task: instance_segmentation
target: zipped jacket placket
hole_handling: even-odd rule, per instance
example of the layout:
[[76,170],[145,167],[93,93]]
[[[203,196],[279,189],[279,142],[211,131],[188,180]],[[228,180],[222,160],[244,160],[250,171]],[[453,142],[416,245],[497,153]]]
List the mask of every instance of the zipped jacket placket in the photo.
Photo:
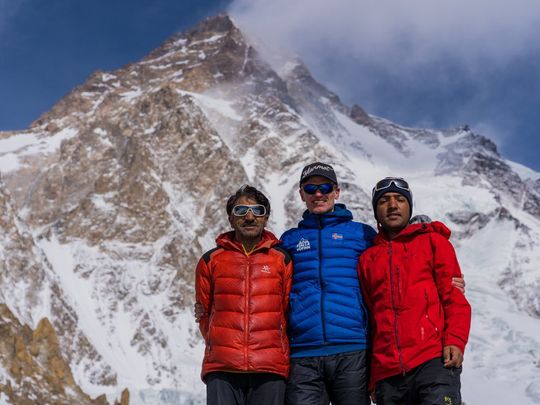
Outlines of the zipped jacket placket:
[[327,344],[326,328],[325,311],[324,303],[325,297],[325,293],[323,280],[322,267],[321,265],[322,261],[322,229],[321,220],[319,216],[318,221],[318,263],[319,281],[319,285],[321,292],[321,302],[320,306],[321,310],[321,321],[323,340],[323,344]]
[[244,370],[248,370],[248,355],[249,333],[249,316],[250,312],[249,303],[249,298],[251,295],[250,291],[251,285],[250,286],[251,274],[251,265],[252,261],[249,255],[247,255],[246,278],[245,276],[246,284],[246,292],[244,295],[245,299],[244,314],[244,366]]
[[400,366],[403,374],[406,374],[407,370],[405,366],[399,340],[399,311],[398,304],[396,304],[396,298],[399,293],[397,284],[399,285],[397,278],[394,283],[395,275],[393,264],[393,260],[392,241],[389,241],[388,246],[389,263],[390,277],[391,293],[392,301],[392,307],[394,314],[394,328],[396,344],[396,348],[397,348]]

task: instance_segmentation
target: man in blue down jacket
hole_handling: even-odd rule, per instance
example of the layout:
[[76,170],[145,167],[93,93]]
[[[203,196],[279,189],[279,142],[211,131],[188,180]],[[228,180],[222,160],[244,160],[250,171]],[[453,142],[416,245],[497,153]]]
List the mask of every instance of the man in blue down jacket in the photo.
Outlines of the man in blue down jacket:
[[334,203],[340,193],[337,178],[332,166],[317,162],[304,167],[300,181],[300,194],[307,207],[299,226],[286,232],[281,236],[282,245],[293,257],[294,269],[290,302],[289,331],[291,354],[291,367],[286,396],[286,404],[319,405],[330,400],[333,405],[369,404],[367,363],[368,333],[368,318],[357,275],[357,265],[360,254],[370,246],[376,233],[372,227],[352,220],[352,214],[344,205]]

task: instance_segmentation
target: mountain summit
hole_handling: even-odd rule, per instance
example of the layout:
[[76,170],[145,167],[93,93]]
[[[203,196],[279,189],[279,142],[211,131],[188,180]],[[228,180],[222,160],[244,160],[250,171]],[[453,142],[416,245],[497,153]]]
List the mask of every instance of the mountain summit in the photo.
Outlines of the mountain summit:
[[[540,271],[536,265],[540,260],[540,174],[502,158],[493,142],[465,126],[445,131],[404,127],[342,103],[338,96],[315,80],[300,59],[284,57],[270,63],[227,14],[205,20],[188,32],[174,36],[142,60],[112,72],[96,72],[23,131],[0,133],[0,202],[3,234],[0,238],[0,301],[13,315],[13,328],[28,325],[28,336],[45,321],[56,332],[59,349],[74,379],[59,383],[65,390],[78,384],[89,400],[105,393],[111,403],[127,387],[131,404],[203,403],[204,387],[199,377],[203,346],[192,313],[195,263],[201,254],[214,246],[214,237],[229,227],[224,210],[227,197],[245,182],[260,188],[269,196],[272,206],[271,229],[278,234],[296,224],[303,210],[297,189],[301,167],[318,159],[333,164],[339,177],[343,200],[359,220],[374,224],[369,191],[376,180],[388,175],[406,176],[415,194],[415,210],[449,224],[467,282],[467,294],[475,312],[463,377],[464,400],[473,403],[505,402],[540,403],[539,353],[540,337]],[[0,375],[10,380],[10,392],[21,393],[28,389],[16,376],[8,360],[0,362]],[[48,387],[34,386],[35,396],[44,395]],[[8,395],[5,386],[0,382],[0,395]],[[31,339],[19,343],[31,347]]]

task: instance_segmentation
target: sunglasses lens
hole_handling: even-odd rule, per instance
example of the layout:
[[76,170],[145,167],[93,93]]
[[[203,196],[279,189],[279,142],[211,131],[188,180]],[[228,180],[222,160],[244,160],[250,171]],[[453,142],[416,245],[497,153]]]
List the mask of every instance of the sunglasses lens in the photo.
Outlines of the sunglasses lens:
[[250,206],[250,208],[255,216],[264,216],[266,213],[266,208],[262,205],[252,205],[254,206]]
[[233,211],[232,211],[235,216],[244,216],[246,215],[249,208],[248,206],[244,205],[237,205],[233,207]]
[[318,185],[312,184],[307,184],[303,186],[303,190],[308,194],[312,195],[316,193],[318,189],[323,194],[327,194],[331,192],[332,191],[334,187],[332,183],[325,183],[323,184]]
[[303,190],[308,194],[315,194],[318,188],[318,186],[313,184],[307,184],[303,186]]
[[325,183],[320,185],[319,184],[319,188],[322,194],[326,194],[330,193],[333,189],[333,184],[329,183]]
[[266,210],[265,206],[259,204],[257,205],[238,205],[234,206],[232,211],[233,215],[238,216],[244,216],[251,210],[254,216],[262,216],[266,215]]
[[401,179],[396,179],[394,183],[395,183],[397,187],[407,190],[409,190],[409,186],[407,182],[405,180]]

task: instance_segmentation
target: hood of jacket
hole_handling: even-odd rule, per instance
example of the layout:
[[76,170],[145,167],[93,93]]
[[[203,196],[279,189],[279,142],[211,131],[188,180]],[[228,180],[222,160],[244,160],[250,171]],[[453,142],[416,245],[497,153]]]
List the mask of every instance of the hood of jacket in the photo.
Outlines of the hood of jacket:
[[[435,221],[428,223],[423,223],[411,224],[405,227],[392,241],[404,242],[413,238],[417,235],[424,233],[431,233],[429,232],[437,233],[448,239],[450,238],[451,232],[449,228],[441,222],[437,221]],[[390,241],[387,237],[380,224],[378,224],[378,228],[379,232],[374,241],[375,245],[388,243]]]
[[344,204],[335,204],[334,211],[322,214],[314,214],[306,210],[303,214],[303,220],[299,222],[298,228],[317,228],[335,224],[343,222],[350,221],[353,219],[352,213],[348,210]]
[[[243,249],[241,244],[234,239],[235,231],[230,231],[225,233],[221,234],[216,238],[216,242],[217,246],[222,247],[228,250],[235,250],[243,252]],[[262,249],[268,249],[278,244],[280,242],[273,233],[264,229],[260,240],[255,247],[253,251],[256,251]]]

